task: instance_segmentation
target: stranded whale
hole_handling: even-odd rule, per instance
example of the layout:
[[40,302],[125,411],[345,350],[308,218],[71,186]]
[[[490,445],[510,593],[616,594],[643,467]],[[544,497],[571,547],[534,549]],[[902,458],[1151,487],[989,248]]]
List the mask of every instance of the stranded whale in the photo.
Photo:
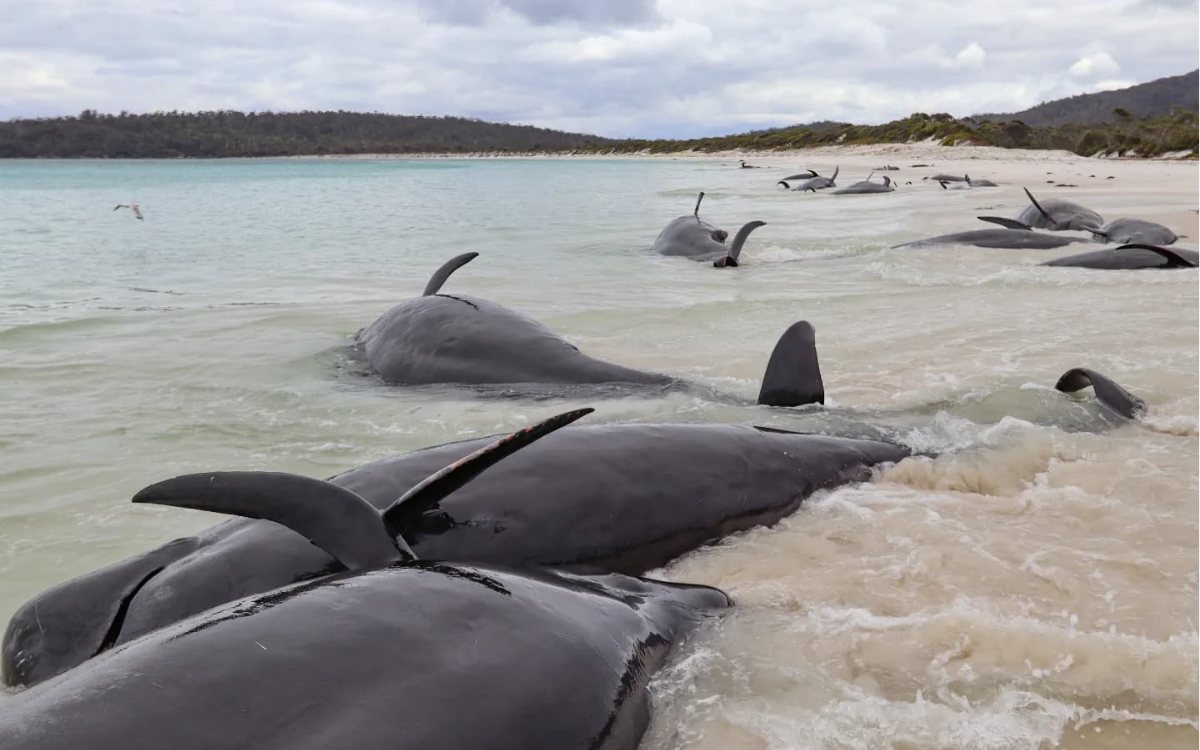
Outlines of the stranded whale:
[[[425,288],[424,295],[398,303],[357,335],[357,345],[371,369],[389,384],[414,385],[438,384],[531,386],[536,384],[575,385],[624,384],[639,387],[666,388],[694,388],[693,384],[664,374],[640,371],[592,358],[541,324],[493,302],[470,296],[439,294],[439,290],[451,273],[479,254],[469,253],[453,258],[436,271]],[[805,395],[810,389],[803,368],[786,369],[795,363],[816,356],[810,342],[785,332],[775,350],[790,350],[788,357],[772,358],[764,374],[763,384],[771,383],[770,398],[760,397],[759,403],[776,406],[794,406],[808,403]]]
[[1146,244],[1138,243],[1123,245],[1114,249],[1097,250],[1060,258],[1043,263],[1044,266],[1075,267],[1109,270],[1165,269],[1196,268],[1198,261],[1198,251],[1181,248],[1169,248]]
[[749,234],[766,223],[761,221],[750,221],[740,228],[731,245],[724,245],[729,233],[698,217],[698,211],[705,193],[700,192],[693,215],[679,217],[669,223],[660,233],[653,243],[652,250],[661,255],[680,256],[699,261],[712,261],[715,267],[736,267],[741,250]]
[[[183,750],[250,746],[267,750],[434,748],[471,750],[504,746],[551,750],[597,748],[634,750],[649,721],[648,682],[671,648],[699,624],[705,612],[729,606],[728,597],[718,590],[608,574],[599,576],[413,560],[409,546],[387,528],[385,516],[351,493],[325,497],[224,495],[210,482],[172,481],[143,493],[146,500],[271,518],[333,559],[348,572],[315,578],[232,602],[135,641],[11,699],[0,717],[0,745],[10,750],[86,747]],[[546,711],[547,696],[554,696],[553,710]]]
[[[748,427],[714,424],[616,424],[568,428],[528,447],[488,470],[486,480],[460,486],[481,470],[478,457],[430,485],[421,479],[480,451],[498,461],[491,438],[434,447],[377,461],[324,481],[279,474],[195,475],[146,489],[144,496],[161,503],[166,495],[196,494],[216,475],[220,484],[208,489],[207,507],[225,511],[229,503],[264,510],[307,497],[316,523],[335,528],[340,522],[317,511],[337,507],[338,498],[351,493],[375,508],[384,508],[389,530],[404,538],[419,557],[510,565],[549,565],[636,574],[661,566],[681,554],[741,530],[772,523],[794,512],[812,492],[870,478],[872,466],[902,460],[910,451],[887,442],[761,431]],[[53,587],[27,603],[14,615],[5,634],[0,665],[7,685],[31,685],[67,670],[100,653],[214,606],[342,569],[336,559],[290,530],[269,521],[237,519]]]

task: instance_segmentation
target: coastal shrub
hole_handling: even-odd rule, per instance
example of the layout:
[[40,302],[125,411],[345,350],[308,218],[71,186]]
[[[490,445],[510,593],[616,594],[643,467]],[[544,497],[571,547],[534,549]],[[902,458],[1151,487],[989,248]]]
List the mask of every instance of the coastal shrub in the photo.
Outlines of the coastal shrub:
[[1108,149],[1109,145],[1109,138],[1105,133],[1095,130],[1089,130],[1083,134],[1073,149],[1075,153],[1085,156],[1089,156]]

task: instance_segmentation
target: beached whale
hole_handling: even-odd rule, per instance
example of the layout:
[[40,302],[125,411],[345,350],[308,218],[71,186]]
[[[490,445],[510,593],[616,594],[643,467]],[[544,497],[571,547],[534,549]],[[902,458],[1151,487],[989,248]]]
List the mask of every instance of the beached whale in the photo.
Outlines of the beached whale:
[[1104,249],[1060,258],[1041,264],[1045,266],[1072,267],[1111,270],[1166,269],[1196,268],[1198,261],[1198,251],[1181,248],[1170,248],[1141,243],[1123,245],[1114,249]]
[[926,180],[932,180],[932,181],[949,183],[958,182],[963,182],[967,180],[966,175],[955,175],[944,173],[939,173],[931,176],[926,176],[921,179]]
[[803,172],[786,176],[780,180],[779,184],[783,184],[786,188],[787,186],[783,181],[792,180],[804,180],[819,176],[818,173],[810,168]]
[[1086,230],[1104,225],[1104,220],[1098,213],[1071,201],[1059,199],[1049,199],[1039,202],[1026,187],[1024,191],[1031,202],[1015,219],[1000,217],[978,217],[980,220],[995,223],[1008,228],[1021,229],[1045,229],[1053,231],[1069,231]]
[[716,267],[736,267],[741,250],[749,234],[766,223],[761,221],[752,221],[742,225],[729,247],[724,244],[728,236],[727,232],[700,218],[698,211],[705,193],[700,192],[693,215],[679,217],[670,222],[659,234],[652,245],[653,251],[662,255],[687,257],[692,260],[710,262]]
[[[910,451],[889,442],[761,431],[750,427],[714,424],[617,424],[568,428],[533,444],[489,469],[484,480],[460,486],[483,469],[464,458],[481,451],[496,462],[492,437],[434,447],[376,461],[324,481],[270,473],[204,474],[168,481],[144,490],[136,499],[163,502],[171,497],[208,492],[207,508],[225,512],[234,501],[242,508],[292,506],[302,498],[315,526],[337,528],[345,522],[336,513],[338,498],[351,493],[384,512],[389,528],[421,558],[519,566],[548,565],[635,574],[658,567],[684,553],[740,530],[771,524],[795,511],[812,492],[867,479],[876,465],[902,460]],[[33,685],[78,665],[100,653],[223,603],[341,570],[338,560],[289,529],[270,521],[237,519],[55,586],[26,603],[13,617],[4,636],[0,665],[6,685]],[[446,465],[458,467],[446,477],[421,482]]]
[[[0,746],[8,750],[95,748],[198,750],[241,747],[269,750],[352,748],[359,750],[477,750],[500,747],[558,750],[601,748],[635,750],[649,720],[647,684],[671,650],[711,612],[730,605],[720,590],[615,575],[586,576],[554,571],[412,560],[392,541],[380,515],[360,498],[344,495],[325,499],[331,507],[305,508],[314,498],[284,497],[267,515],[348,571],[297,583],[228,603],[118,648],[7,701],[0,715]],[[205,498],[178,487],[159,493],[167,504],[209,508]],[[247,495],[219,505],[225,511],[261,515],[261,499]],[[313,522],[307,511],[330,517],[333,527]],[[359,553],[373,540],[376,553],[363,559]]]
[[1093,234],[1098,241],[1122,244],[1142,244],[1158,246],[1174,244],[1178,238],[1174,231],[1163,225],[1145,220],[1133,218],[1121,218],[1096,227],[1090,226],[1086,229]]
[[672,649],[702,621],[703,614],[728,605],[721,591],[614,575],[586,577],[560,573],[441,563],[417,563],[362,573],[331,576],[244,599],[184,621],[9,699],[0,713],[0,746],[8,750],[118,749],[129,750],[207,750],[248,747],[257,750],[482,750],[501,747],[534,750],[635,750],[651,713],[646,686]]
[[892,192],[896,189],[892,186],[892,179],[886,175],[882,177],[883,183],[878,183],[872,182],[870,175],[866,180],[858,182],[846,187],[833,191],[833,195],[854,194],[868,194]]
[[940,179],[936,180],[944,190],[959,189],[971,189],[987,187],[997,187],[996,183],[987,179],[980,179],[974,180],[967,175],[954,180]]
[[[357,334],[356,347],[371,369],[389,384],[408,385],[445,384],[472,385],[499,384],[530,387],[537,384],[568,385],[624,384],[639,387],[670,388],[694,388],[693,384],[664,374],[640,371],[590,357],[540,323],[491,301],[469,296],[437,293],[451,273],[479,254],[467,253],[449,261],[434,273],[421,296],[397,304]],[[768,364],[763,383],[772,383],[773,400],[759,402],[776,406],[795,406],[809,402],[802,398],[808,384],[782,365]],[[804,358],[808,342],[784,332],[775,349],[797,347],[793,360]]]
[[[777,183],[787,189],[798,191],[810,191],[815,192],[821,189],[836,187],[836,179],[840,171],[840,167],[836,167],[831,177],[824,177],[811,170],[811,176],[795,175],[784,178]],[[802,180],[793,187],[791,183],[796,180]]]
[[893,248],[922,247],[934,245],[968,245],[984,248],[1013,249],[1050,249],[1062,247],[1071,243],[1090,242],[1087,238],[1075,237],[1021,229],[1000,228],[973,230],[954,233],[927,238],[897,245]]

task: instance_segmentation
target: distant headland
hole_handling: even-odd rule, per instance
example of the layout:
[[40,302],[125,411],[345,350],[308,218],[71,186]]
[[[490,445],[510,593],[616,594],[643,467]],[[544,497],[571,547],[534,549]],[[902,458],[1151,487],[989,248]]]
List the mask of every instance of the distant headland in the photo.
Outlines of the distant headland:
[[879,126],[823,122],[688,140],[654,139],[619,139],[456,117],[419,116],[333,111],[280,113],[224,111],[101,114],[88,109],[76,116],[0,121],[0,158],[206,158],[383,154],[614,154],[788,150],[822,146],[929,141],[951,146],[964,144],[1033,149],[1062,149],[1082,155],[1197,158],[1197,71],[1119,90],[1081,95],[1049,102],[1018,113],[965,116],[917,113]]

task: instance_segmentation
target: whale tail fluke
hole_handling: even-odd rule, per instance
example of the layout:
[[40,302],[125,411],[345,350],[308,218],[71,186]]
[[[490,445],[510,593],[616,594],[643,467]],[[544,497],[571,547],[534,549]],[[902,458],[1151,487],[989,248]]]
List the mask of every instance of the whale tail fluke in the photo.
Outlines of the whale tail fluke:
[[408,513],[427,510],[498,462],[526,446],[593,411],[587,408],[560,414],[503,437],[425,478],[382,513],[357,493],[333,483],[299,475],[270,472],[212,472],[180,476],[148,486],[133,496],[134,503],[152,503],[274,521],[300,534],[339,561],[348,570],[374,569],[398,561],[417,559],[415,554],[401,535],[399,526]]
[[423,291],[422,296],[428,296],[437,294],[441,287],[453,272],[479,255],[479,252],[469,252],[455,257],[446,262],[434,272]]
[[1097,400],[1102,404],[1128,419],[1136,418],[1146,411],[1146,405],[1143,401],[1106,376],[1093,370],[1082,368],[1074,368],[1064,373],[1056,383],[1055,388],[1063,393],[1073,393],[1091,386],[1095,392]]
[[977,219],[983,221],[996,224],[1009,229],[1028,230],[1033,229],[1028,225],[1016,220],[1003,217],[985,216],[978,216]]
[[780,338],[771,355],[763,378],[757,403],[764,405],[791,407],[814,403],[824,404],[824,392],[815,343],[815,330],[807,321],[799,321],[788,328]]

